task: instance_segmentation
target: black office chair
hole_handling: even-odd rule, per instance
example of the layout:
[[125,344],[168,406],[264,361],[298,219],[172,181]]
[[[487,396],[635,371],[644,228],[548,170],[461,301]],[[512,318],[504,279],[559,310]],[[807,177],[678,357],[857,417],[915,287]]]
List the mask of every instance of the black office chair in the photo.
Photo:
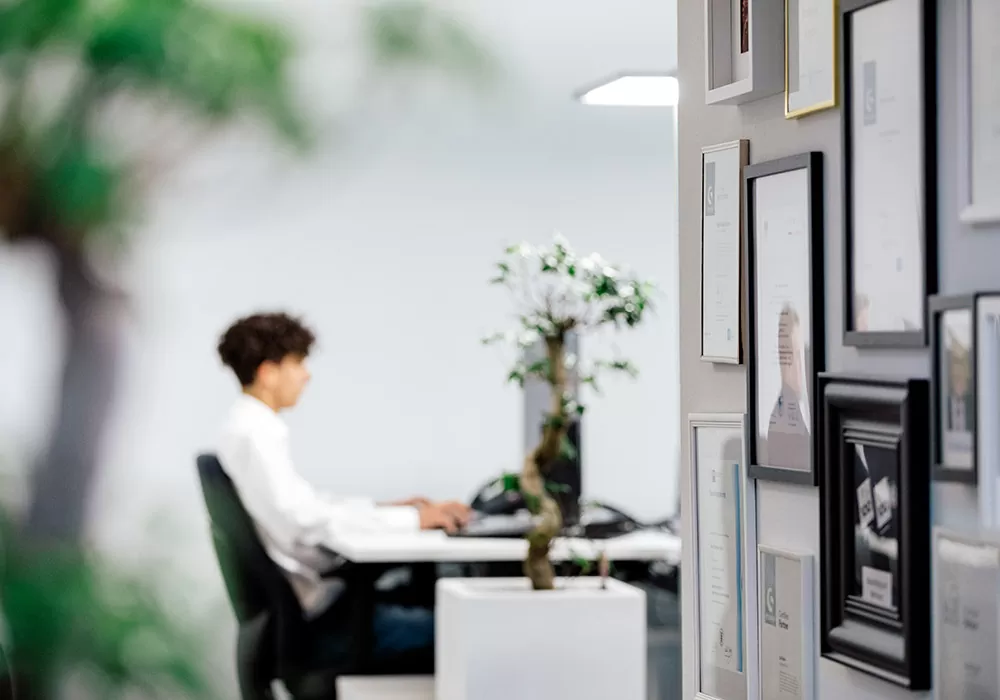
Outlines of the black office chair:
[[250,517],[244,508],[232,483],[214,454],[202,454],[197,459],[197,468],[211,524],[213,542],[228,594],[239,625],[237,639],[237,674],[243,700],[273,700],[271,682],[280,679],[296,700],[336,699],[336,678],[341,675],[378,675],[420,673],[433,673],[433,649],[399,655],[376,661],[372,657],[373,640],[374,578],[381,574],[376,567],[360,567],[344,564],[331,573],[345,582],[346,588],[334,605],[338,621],[335,636],[349,644],[348,652],[331,660],[324,652],[332,641],[330,628],[319,629],[307,619],[287,579],[265,551]]

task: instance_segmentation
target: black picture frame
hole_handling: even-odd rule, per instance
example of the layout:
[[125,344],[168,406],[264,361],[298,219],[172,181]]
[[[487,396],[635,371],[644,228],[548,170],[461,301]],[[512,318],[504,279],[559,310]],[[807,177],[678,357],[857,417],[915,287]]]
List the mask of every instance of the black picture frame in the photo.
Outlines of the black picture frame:
[[[928,690],[931,682],[931,619],[930,561],[931,551],[929,428],[929,382],[925,379],[899,379],[822,373],[818,381],[822,392],[821,421],[824,460],[820,491],[821,560],[821,656],[911,690]],[[860,507],[856,451],[856,445],[891,451],[896,459],[876,465],[896,470],[896,501],[889,513],[893,535],[876,538],[897,543],[895,549],[875,548],[870,540],[861,536],[867,556],[880,555],[896,571],[888,581],[894,606],[879,606],[856,591],[857,584]],[[875,464],[872,450],[865,468],[863,486],[879,474],[867,464]],[[869,525],[877,522],[869,511]]]
[[[937,481],[959,482],[974,485],[978,483],[977,444],[978,423],[977,412],[977,367],[976,352],[978,336],[976,305],[978,294],[950,296],[932,296],[928,302],[928,326],[931,344],[931,393],[930,398],[932,478]],[[948,311],[968,310],[970,314],[971,332],[969,385],[972,399],[970,408],[972,428],[972,442],[971,447],[972,463],[970,469],[944,463],[942,452],[944,441],[941,428],[942,419],[940,402],[942,385],[941,371],[941,359],[942,345],[939,333],[939,321]]]
[[747,452],[750,478],[813,486],[818,484],[816,426],[813,420],[810,450],[811,463],[808,470],[791,469],[760,463],[757,453],[758,416],[756,382],[759,360],[756,350],[757,337],[756,284],[758,270],[755,248],[755,184],[760,178],[796,170],[805,170],[809,184],[808,189],[809,260],[810,276],[810,354],[806,375],[810,393],[810,410],[813,417],[817,416],[816,374],[825,368],[825,269],[823,153],[812,151],[748,166],[744,170],[744,253],[746,269],[745,281],[747,354],[748,440]]
[[920,3],[921,15],[922,126],[923,154],[922,212],[923,290],[924,309],[921,319],[925,327],[919,330],[887,331],[862,331],[854,329],[855,311],[853,229],[853,178],[852,137],[854,104],[851,97],[853,88],[852,59],[853,40],[851,19],[854,13],[880,3],[901,0],[840,0],[840,28],[842,40],[841,61],[842,144],[843,162],[843,215],[844,227],[843,250],[844,262],[843,345],[853,347],[922,348],[928,345],[928,330],[926,326],[926,297],[936,293],[938,285],[937,236],[937,34],[935,0],[906,0]]

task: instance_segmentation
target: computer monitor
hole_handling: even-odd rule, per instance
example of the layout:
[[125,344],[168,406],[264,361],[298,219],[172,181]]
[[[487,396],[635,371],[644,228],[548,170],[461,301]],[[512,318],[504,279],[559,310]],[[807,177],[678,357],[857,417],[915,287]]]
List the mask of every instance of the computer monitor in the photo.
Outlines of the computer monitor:
[[[582,486],[582,421],[578,419],[569,426],[568,437],[576,452],[574,459],[561,458],[550,471],[549,479],[557,488],[552,494],[560,507],[565,524],[572,525],[579,521]],[[537,448],[541,440],[547,415],[551,405],[551,396],[549,383],[533,377],[526,380],[524,388],[524,426],[525,454]],[[544,358],[546,350],[542,342],[525,349],[525,361],[529,364]],[[575,334],[568,334],[566,343],[567,353],[579,354],[579,339]],[[575,398],[579,396],[579,383],[574,375],[568,388]]]

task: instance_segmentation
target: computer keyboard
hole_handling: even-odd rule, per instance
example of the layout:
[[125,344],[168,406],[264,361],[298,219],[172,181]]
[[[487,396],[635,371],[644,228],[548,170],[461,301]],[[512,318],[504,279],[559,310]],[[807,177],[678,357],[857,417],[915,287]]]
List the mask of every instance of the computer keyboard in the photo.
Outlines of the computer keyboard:
[[450,536],[459,537],[476,537],[480,538],[495,537],[521,537],[530,532],[534,524],[533,516],[527,511],[521,511],[514,514],[490,515],[475,513],[469,523]]
[[[534,525],[534,518],[526,509],[513,514],[500,514],[492,515],[475,512],[472,519],[467,525],[451,535],[457,537],[476,537],[480,538],[495,537],[521,537],[529,533]],[[610,509],[601,507],[587,506],[582,511],[579,524],[564,531],[563,535],[593,539],[604,539],[628,533],[638,528],[637,524]]]

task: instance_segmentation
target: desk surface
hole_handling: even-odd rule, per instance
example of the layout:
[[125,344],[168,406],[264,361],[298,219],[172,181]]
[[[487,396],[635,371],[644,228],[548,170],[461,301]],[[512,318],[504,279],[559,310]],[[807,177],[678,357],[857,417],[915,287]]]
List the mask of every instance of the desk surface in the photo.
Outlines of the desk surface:
[[[527,542],[522,538],[479,538],[449,537],[442,532],[421,532],[403,535],[330,535],[324,545],[349,560],[358,563],[445,563],[514,562],[523,560],[527,553]],[[665,561],[679,565],[681,558],[681,541],[679,536],[664,531],[649,530],[633,532],[614,538],[602,540],[590,540],[571,538],[558,538],[552,543],[551,558],[555,561],[566,561],[581,557],[593,560],[603,551],[610,561]]]

